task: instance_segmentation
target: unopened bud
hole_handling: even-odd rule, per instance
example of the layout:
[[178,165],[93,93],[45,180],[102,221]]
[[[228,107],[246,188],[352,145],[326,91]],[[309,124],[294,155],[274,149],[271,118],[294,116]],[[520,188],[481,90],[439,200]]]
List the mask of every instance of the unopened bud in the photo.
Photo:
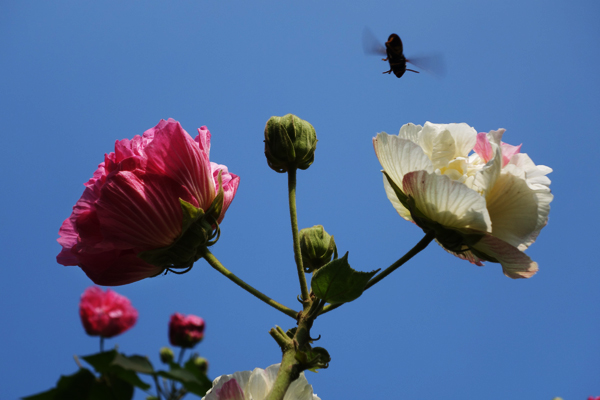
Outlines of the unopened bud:
[[328,234],[321,225],[317,225],[310,228],[305,228],[300,231],[300,243],[303,265],[306,272],[312,272],[329,263],[334,255],[337,257],[337,249],[333,237]]
[[206,374],[208,370],[209,366],[209,362],[205,358],[201,357],[198,356],[193,359],[194,366],[195,366],[204,374]]
[[306,169],[311,165],[314,160],[314,153],[316,149],[317,141],[316,133],[314,127],[308,122],[292,114],[288,114],[282,117],[278,117],[274,116],[270,118],[265,127],[265,153],[269,167],[277,172],[283,173],[293,169]]
[[159,352],[161,361],[162,363],[167,364],[171,363],[174,359],[174,353],[172,349],[168,347],[162,347]]

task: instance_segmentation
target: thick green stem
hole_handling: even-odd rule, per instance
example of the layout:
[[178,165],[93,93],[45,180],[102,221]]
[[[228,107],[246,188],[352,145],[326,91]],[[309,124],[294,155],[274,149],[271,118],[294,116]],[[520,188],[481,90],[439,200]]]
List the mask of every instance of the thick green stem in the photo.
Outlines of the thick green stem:
[[293,239],[293,248],[301,291],[302,299],[305,301],[309,299],[309,293],[306,278],[303,267],[301,253],[299,236],[297,219],[296,198],[296,174],[297,170],[295,168],[288,171],[288,187],[289,201],[290,215]]
[[322,302],[313,296],[308,301],[304,302],[304,309],[299,315],[297,328],[293,339],[288,337],[285,331],[279,327],[273,328],[269,331],[270,334],[280,346],[282,351],[282,361],[272,388],[265,400],[282,400],[291,383],[299,377],[300,373],[310,367],[305,364],[303,365],[296,356],[300,352],[310,349],[310,329],[322,306]]
[[[370,280],[365,287],[365,291],[386,277],[413,257],[428,246],[435,237],[435,235],[433,232],[429,232],[409,251],[402,257],[390,266]],[[341,306],[343,303],[332,305],[330,304],[324,307],[320,314],[326,313]]]
[[297,319],[298,312],[291,309],[279,303],[248,284],[223,266],[213,254],[206,247],[201,250],[202,257],[216,270],[225,276],[240,287],[264,302],[269,305],[294,319]]

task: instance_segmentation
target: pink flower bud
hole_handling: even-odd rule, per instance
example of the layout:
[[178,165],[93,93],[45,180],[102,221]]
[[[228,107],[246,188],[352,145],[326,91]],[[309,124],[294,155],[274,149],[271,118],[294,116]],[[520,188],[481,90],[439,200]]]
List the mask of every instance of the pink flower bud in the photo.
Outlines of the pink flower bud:
[[105,292],[98,287],[93,286],[86,289],[81,297],[79,313],[84,327],[87,334],[91,336],[100,336],[108,338],[118,335],[126,331],[135,325],[138,317],[138,313],[127,298],[109,289]]
[[[115,151],[107,155],[90,180],[85,184],[86,188],[76,204],[70,217],[63,222],[58,241],[63,248],[56,260],[64,266],[79,266],[95,284],[111,286],[122,285],[160,274],[165,268],[189,266],[196,260],[196,248],[207,243],[198,229],[188,229],[195,221],[190,222],[182,211],[183,205],[208,212],[212,204],[215,215],[211,215],[209,221],[200,220],[205,230],[211,230],[215,220],[220,223],[235,195],[239,182],[239,177],[228,172],[227,167],[209,162],[210,132],[204,127],[198,129],[198,136],[193,140],[176,120],[169,119],[131,140],[125,139],[115,142]],[[172,254],[183,256],[181,260],[174,260]],[[163,249],[170,249],[172,253],[162,254]],[[220,189],[224,190],[222,198],[217,196]],[[213,202],[219,203],[215,209]]]
[[194,315],[185,316],[179,313],[176,313],[171,316],[169,324],[169,339],[171,344],[178,347],[191,348],[203,339],[205,324],[203,319]]

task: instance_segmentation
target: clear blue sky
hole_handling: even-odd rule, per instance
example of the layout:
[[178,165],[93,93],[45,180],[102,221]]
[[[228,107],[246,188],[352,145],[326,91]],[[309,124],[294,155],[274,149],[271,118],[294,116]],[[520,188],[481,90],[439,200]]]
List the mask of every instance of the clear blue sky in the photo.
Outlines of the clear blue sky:
[[[321,399],[553,399],[578,400],[600,394],[600,313],[598,133],[600,102],[600,4],[596,1],[432,1],[306,2],[104,1],[100,2],[3,0],[0,6],[0,130],[2,140],[0,214],[3,275],[0,281],[0,336],[2,345],[0,399],[12,399],[51,388],[59,376],[77,370],[71,355],[97,352],[98,340],[86,337],[78,317],[78,297],[92,283],[78,267],[66,267],[56,264],[58,230],[96,168],[117,139],[130,138],[170,117],[178,120],[189,133],[206,124],[213,134],[211,158],[242,177],[239,191],[222,225],[222,237],[212,252],[235,273],[284,304],[296,308],[299,290],[294,271],[286,196],[286,177],[268,169],[263,153],[263,127],[270,116],[293,113],[313,123],[319,138],[315,163],[298,176],[299,226],[324,225],[355,269],[370,270],[388,266],[421,239],[422,231],[399,217],[387,199],[370,139],[378,132],[396,133],[403,124],[466,122],[481,132],[506,127],[505,142],[519,145],[536,163],[553,167],[551,188],[555,196],[548,225],[528,253],[541,267],[533,279],[515,281],[503,276],[497,264],[480,268],[453,257],[434,244],[356,301],[316,320],[313,330],[333,357],[330,368],[307,377]],[[294,321],[249,296],[200,260],[189,274],[153,278],[115,289],[130,298],[141,315],[135,328],[106,343],[128,353],[147,354],[158,364],[158,348],[167,344],[167,322],[173,312],[201,315],[207,323],[205,340],[197,348],[210,362],[209,377],[278,363],[281,352],[267,331],[276,324],[289,329]],[[408,73],[401,79],[382,74],[388,64],[362,52],[361,35],[366,25],[383,41],[392,31],[402,36],[407,56],[442,51],[447,64],[446,78]]]

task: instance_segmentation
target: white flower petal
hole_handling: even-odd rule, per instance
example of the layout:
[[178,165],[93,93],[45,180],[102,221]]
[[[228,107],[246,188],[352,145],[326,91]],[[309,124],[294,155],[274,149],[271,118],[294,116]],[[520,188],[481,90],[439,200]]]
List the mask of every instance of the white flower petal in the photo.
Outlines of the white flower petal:
[[486,200],[477,193],[463,184],[450,180],[447,176],[432,174],[422,171],[417,171],[405,175],[402,186],[405,193],[415,199],[416,207],[428,218],[446,227],[460,229],[470,229],[482,232],[491,232],[492,224],[486,206]]
[[313,392],[312,387],[313,386],[309,385],[303,372],[296,380],[291,383],[284,397],[284,400],[313,400]]
[[402,126],[399,132],[398,137],[409,140],[418,145],[420,132],[422,131],[422,126],[409,123]]
[[513,156],[505,169],[514,174],[514,167],[518,167],[525,174],[525,178],[533,190],[541,190],[545,187],[549,192],[550,179],[544,176],[552,172],[552,169],[543,165],[535,165],[529,156],[525,153],[520,153]]
[[270,381],[264,369],[257,368],[253,370],[248,383],[245,389],[246,397],[249,399],[264,399],[268,394],[272,386],[273,381]]
[[502,266],[504,274],[509,277],[514,279],[523,278],[528,278],[534,275],[538,270],[538,264],[530,259],[530,257],[513,246],[491,235],[487,235],[474,246],[475,250],[480,251],[498,260]]
[[424,170],[429,172],[433,172],[433,167],[430,160],[424,153],[420,146],[408,140],[382,132],[377,135],[373,140],[374,149],[383,169],[398,186],[401,187],[402,180],[405,174],[413,171]]
[[453,123],[449,124],[446,124],[446,128],[450,131],[453,137],[455,142],[455,146],[456,150],[455,157],[467,157],[476,144],[477,138],[477,131],[465,123]]
[[506,130],[502,128],[501,128],[497,130],[491,130],[491,131],[487,133],[488,140],[492,143],[497,144],[495,145],[500,146],[502,137]]
[[487,206],[492,223],[492,235],[499,238],[520,249],[524,250],[534,241],[542,227],[547,223],[551,194],[546,192],[538,193],[530,188],[526,181],[520,177],[507,173],[502,173],[487,197]]
[[[264,400],[271,389],[276,379],[280,364],[275,364],[270,366],[265,370],[258,368],[254,369],[252,372],[248,371],[237,372],[233,374],[220,376],[213,381],[213,386],[207,393],[203,400]],[[291,384],[283,399],[286,400],[320,400],[319,397],[313,394],[312,387],[307,381],[303,372],[300,377]],[[241,399],[238,392],[232,390],[220,391],[226,383],[235,378],[240,388],[243,390],[243,395],[246,399]]]
[[455,156],[456,152],[455,141],[451,133],[448,129],[444,129],[444,125],[432,124],[427,122],[421,132],[419,139],[419,143],[427,156],[431,159],[434,169],[440,169],[446,167]]
[[492,150],[494,155],[480,170],[476,172],[474,180],[472,184],[472,188],[484,197],[486,197],[494,186],[501,172],[502,166],[502,156],[500,147],[494,143],[491,143]]

